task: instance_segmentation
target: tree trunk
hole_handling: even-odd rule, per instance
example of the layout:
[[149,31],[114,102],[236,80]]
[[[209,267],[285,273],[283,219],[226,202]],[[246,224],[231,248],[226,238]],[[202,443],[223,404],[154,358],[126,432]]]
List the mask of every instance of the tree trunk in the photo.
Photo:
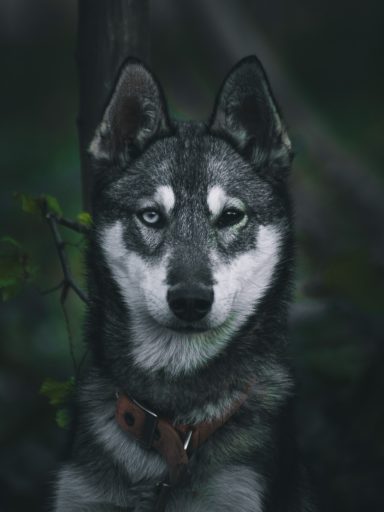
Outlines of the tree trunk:
[[83,205],[85,210],[91,211],[92,177],[87,150],[96,127],[100,120],[118,71],[124,60],[129,56],[137,57],[147,63],[149,56],[149,0],[79,0],[78,7],[78,29],[77,54],[79,85],[79,113],[78,122],[82,183]]

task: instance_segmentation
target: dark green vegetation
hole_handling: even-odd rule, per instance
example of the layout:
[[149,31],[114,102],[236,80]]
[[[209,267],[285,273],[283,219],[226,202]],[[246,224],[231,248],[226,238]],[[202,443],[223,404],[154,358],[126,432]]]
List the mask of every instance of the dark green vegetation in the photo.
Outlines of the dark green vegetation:
[[[227,69],[239,58],[248,53],[257,53],[265,64],[294,136],[297,155],[292,183],[297,212],[298,244],[297,293],[292,312],[292,351],[298,375],[300,440],[326,512],[367,512],[383,510],[382,471],[384,462],[383,353],[384,267],[383,122],[384,113],[382,59],[384,45],[382,33],[383,5],[377,0],[363,2],[310,2],[201,1],[191,2],[166,0],[153,5],[152,40],[152,63],[167,90],[174,113],[180,117],[204,118],[211,109],[213,94]],[[48,1],[21,2],[18,13],[9,0],[0,6],[0,26],[2,74],[1,89],[2,106],[1,137],[0,237],[10,236],[21,244],[21,250],[5,240],[6,249],[27,253],[30,273],[37,277],[14,298],[1,304],[0,392],[0,511],[39,510],[56,462],[65,450],[66,432],[55,425],[55,410],[39,391],[45,378],[65,381],[73,373],[66,326],[57,292],[44,296],[39,293],[61,282],[61,271],[48,225],[37,216],[24,213],[12,194],[17,190],[33,196],[45,193],[57,197],[66,216],[74,218],[82,210],[76,130],[77,94],[74,53],[75,37],[75,2],[62,2],[52,7]],[[81,325],[82,303],[71,293],[66,303],[78,360],[81,356]],[[62,229],[75,274],[82,283],[81,236]]]

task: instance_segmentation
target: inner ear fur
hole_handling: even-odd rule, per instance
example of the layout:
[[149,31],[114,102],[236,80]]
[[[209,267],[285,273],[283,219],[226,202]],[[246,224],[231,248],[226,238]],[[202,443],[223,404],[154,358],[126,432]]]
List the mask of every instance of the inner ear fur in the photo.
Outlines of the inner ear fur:
[[89,154],[95,161],[111,161],[122,158],[127,161],[134,153],[142,151],[149,142],[156,136],[163,136],[171,130],[167,107],[161,87],[153,75],[143,63],[135,59],[129,59],[124,63],[119,74],[117,81],[100,123],[89,147]]
[[245,156],[253,162],[264,166],[285,168],[289,167],[292,159],[291,144],[277,104],[274,98],[267,76],[261,63],[255,56],[249,56],[239,62],[229,73],[225,79],[218,94],[212,115],[209,124],[209,129],[212,133],[227,138]]

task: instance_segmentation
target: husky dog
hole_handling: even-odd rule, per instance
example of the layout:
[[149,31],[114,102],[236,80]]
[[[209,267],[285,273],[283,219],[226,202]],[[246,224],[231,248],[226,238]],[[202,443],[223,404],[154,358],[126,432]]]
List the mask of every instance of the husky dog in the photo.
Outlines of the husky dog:
[[[257,57],[250,56],[239,62],[226,78],[217,97],[212,116],[208,123],[171,121],[160,86],[151,73],[139,60],[126,61],[89,149],[95,171],[94,222],[88,254],[89,306],[86,337],[94,357],[89,372],[78,386],[76,431],[72,458],[58,473],[55,512],[165,511],[170,512],[289,512],[310,511],[303,472],[297,455],[292,417],[293,384],[286,354],[287,332],[287,307],[290,296],[293,248],[292,218],[287,179],[292,158],[291,144],[265,73]],[[115,412],[121,393],[131,398],[143,413],[168,419],[168,426],[189,425],[192,430],[202,424],[217,426],[189,457],[186,470],[173,486],[168,482],[169,466],[160,452],[122,429]],[[157,497],[165,485],[167,492],[160,508]]]

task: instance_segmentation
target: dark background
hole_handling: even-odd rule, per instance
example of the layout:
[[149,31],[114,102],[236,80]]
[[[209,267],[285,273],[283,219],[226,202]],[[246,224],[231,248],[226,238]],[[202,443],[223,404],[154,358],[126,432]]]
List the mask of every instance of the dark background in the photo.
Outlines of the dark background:
[[[207,118],[213,103],[214,95],[225,73],[240,58],[253,52],[264,62],[289,125],[297,153],[292,180],[297,212],[298,261],[295,298],[291,317],[293,358],[299,381],[298,431],[304,455],[313,475],[324,512],[384,511],[384,395],[383,349],[384,218],[383,69],[383,2],[378,0],[270,1],[234,0],[159,0],[151,5],[151,62],[166,91],[173,114],[178,117]],[[75,58],[76,22],[76,1],[2,0],[0,7],[1,94],[0,149],[2,177],[0,191],[0,236],[10,235],[21,243],[39,269],[37,279],[12,299],[1,304],[0,391],[0,512],[42,509],[55,466],[65,450],[66,431],[55,426],[55,411],[38,391],[46,377],[66,380],[73,372],[68,346],[68,337],[57,293],[43,296],[40,292],[60,282],[60,268],[48,227],[36,217],[24,213],[11,195],[17,190],[30,194],[47,193],[57,197],[68,218],[82,210],[76,126],[77,104],[77,82]],[[70,299],[68,309],[78,358],[81,354],[81,301]],[[73,269],[81,283],[81,251],[76,245],[69,247]],[[70,241],[75,244],[81,239],[71,235]]]

